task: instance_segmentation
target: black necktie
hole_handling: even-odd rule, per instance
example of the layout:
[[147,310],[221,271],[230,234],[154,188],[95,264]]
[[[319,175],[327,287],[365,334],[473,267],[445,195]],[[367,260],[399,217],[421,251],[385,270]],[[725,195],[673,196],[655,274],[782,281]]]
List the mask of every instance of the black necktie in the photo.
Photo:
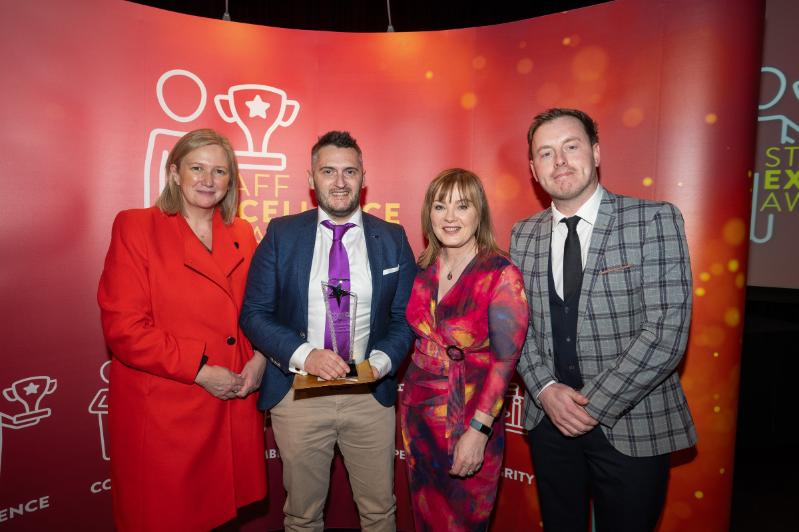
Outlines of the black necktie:
[[580,219],[579,215],[560,220],[567,225],[568,233],[564,246],[563,267],[563,287],[564,301],[570,299],[580,288],[582,277],[582,268],[581,247],[579,237],[576,229]]

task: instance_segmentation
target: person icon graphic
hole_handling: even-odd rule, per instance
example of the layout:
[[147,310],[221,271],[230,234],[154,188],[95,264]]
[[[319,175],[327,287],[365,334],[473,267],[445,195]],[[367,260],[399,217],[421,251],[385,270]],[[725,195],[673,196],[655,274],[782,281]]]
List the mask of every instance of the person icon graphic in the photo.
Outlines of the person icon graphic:
[[[99,429],[101,449],[103,459],[107,461],[110,459],[108,452],[107,437],[107,432],[104,427],[107,423],[108,407],[108,388],[107,386],[98,390],[88,408],[89,413],[97,415]],[[110,361],[106,361],[100,368],[100,377],[106,385],[109,383],[109,377]]]

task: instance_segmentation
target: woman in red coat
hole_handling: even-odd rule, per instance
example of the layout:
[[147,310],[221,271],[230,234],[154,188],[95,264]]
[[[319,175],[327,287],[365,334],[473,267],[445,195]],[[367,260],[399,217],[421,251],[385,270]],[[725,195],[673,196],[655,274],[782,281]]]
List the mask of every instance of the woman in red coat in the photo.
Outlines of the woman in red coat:
[[251,257],[256,245],[251,225],[236,218],[238,166],[228,140],[209,129],[192,131],[178,141],[165,163],[168,181],[154,208],[123,211],[116,217],[98,293],[104,334],[112,355],[110,375],[109,422],[112,489],[115,522],[119,530],[209,530],[236,516],[237,508],[263,498],[266,491],[263,418],[250,393],[259,387],[266,361],[260,353],[254,351],[237,324]]

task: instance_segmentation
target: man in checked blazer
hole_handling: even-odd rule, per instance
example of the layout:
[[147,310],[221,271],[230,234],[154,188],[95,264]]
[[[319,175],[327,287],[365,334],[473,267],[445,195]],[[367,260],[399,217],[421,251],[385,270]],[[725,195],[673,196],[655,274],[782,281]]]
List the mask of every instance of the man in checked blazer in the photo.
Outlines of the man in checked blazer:
[[655,528],[665,500],[671,452],[693,446],[697,435],[676,370],[686,346],[691,314],[692,280],[682,216],[673,204],[615,195],[598,184],[600,150],[595,122],[581,110],[552,108],[536,116],[528,132],[530,165],[534,178],[551,197],[551,207],[514,225],[511,238],[511,256],[523,273],[530,310],[530,326],[518,368],[527,388],[525,426],[528,430],[545,530],[585,532],[589,518],[589,501],[593,501],[595,524],[598,531],[649,531]]

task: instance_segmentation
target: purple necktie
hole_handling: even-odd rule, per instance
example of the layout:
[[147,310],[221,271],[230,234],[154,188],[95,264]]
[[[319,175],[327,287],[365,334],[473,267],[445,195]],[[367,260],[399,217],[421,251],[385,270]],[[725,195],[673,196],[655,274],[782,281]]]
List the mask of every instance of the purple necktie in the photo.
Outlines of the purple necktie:
[[[337,225],[329,220],[324,220],[321,224],[333,231],[333,241],[329,254],[328,284],[334,289],[328,290],[326,308],[329,308],[333,323],[333,332],[330,321],[326,315],[324,348],[336,351],[346,362],[350,360],[350,299],[349,295],[350,285],[350,275],[348,255],[342,241],[343,236],[351,228],[356,226],[352,223]],[[332,335],[335,335],[337,350],[334,350]]]

